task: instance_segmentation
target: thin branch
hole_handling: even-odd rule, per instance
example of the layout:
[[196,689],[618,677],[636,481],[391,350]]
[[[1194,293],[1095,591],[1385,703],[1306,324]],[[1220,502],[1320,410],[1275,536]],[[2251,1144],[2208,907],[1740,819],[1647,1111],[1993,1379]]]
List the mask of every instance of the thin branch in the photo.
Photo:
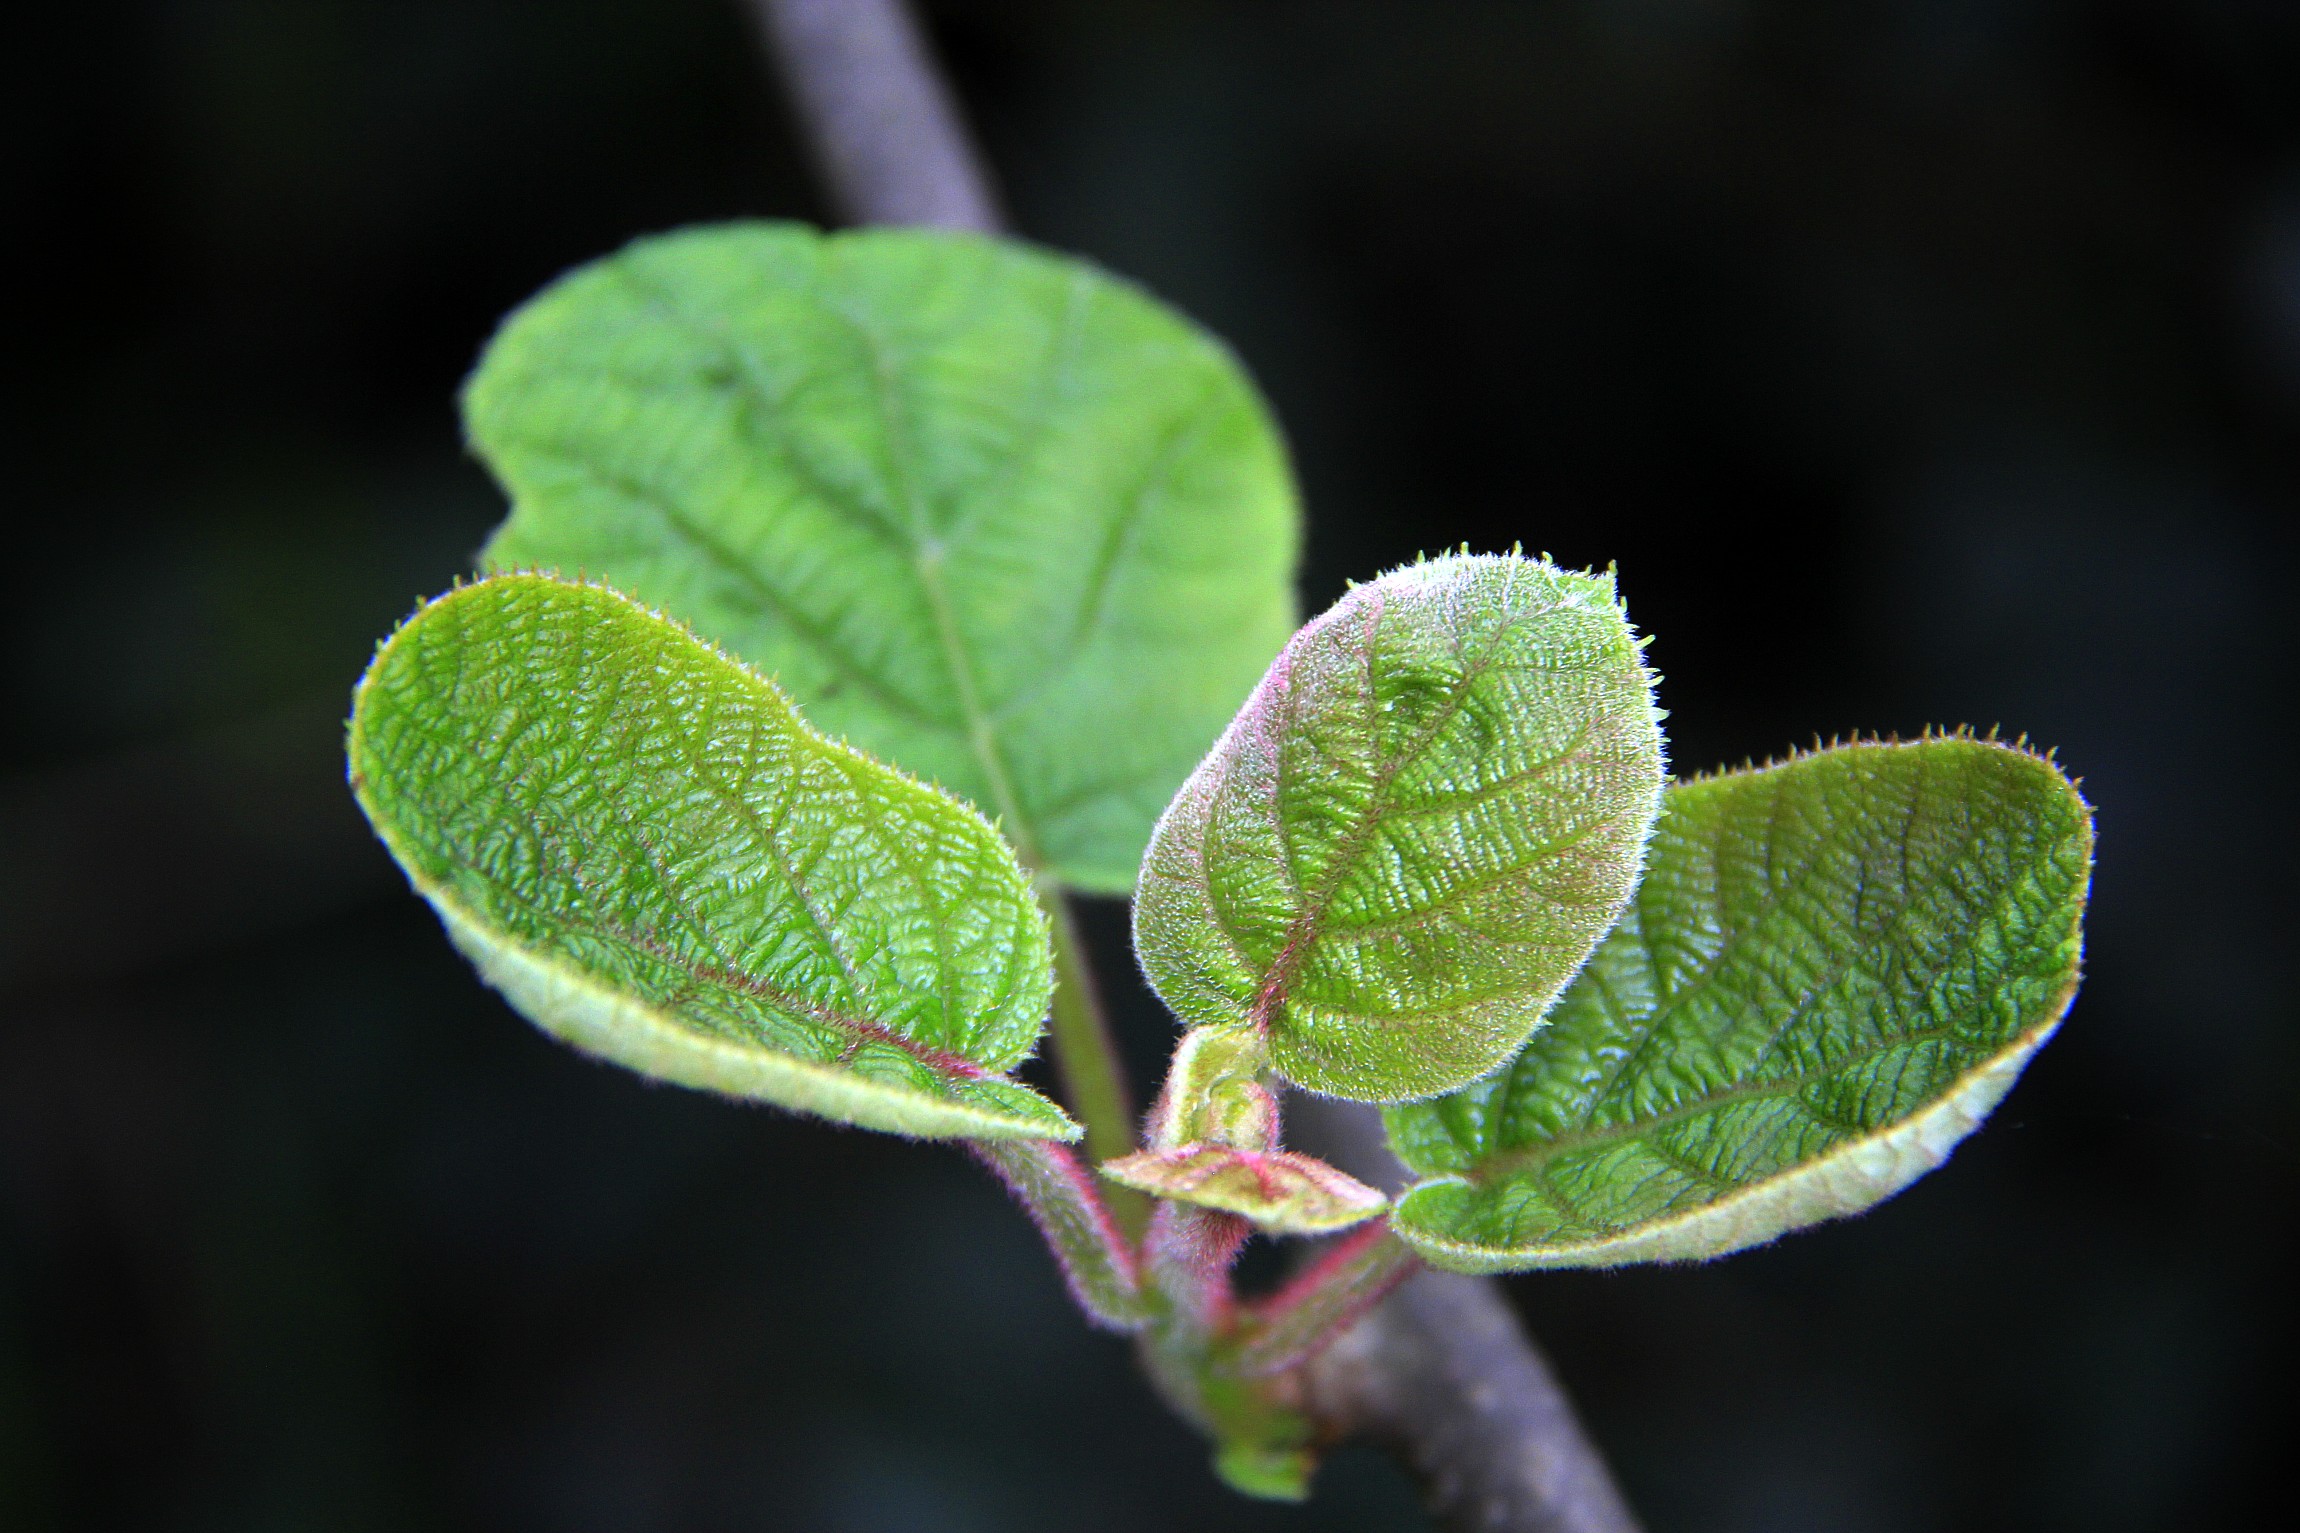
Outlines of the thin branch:
[[1426,1270],[1407,1282],[1382,1308],[1316,1357],[1303,1372],[1306,1408],[1325,1430],[1366,1437],[1388,1446],[1416,1471],[1438,1524],[1457,1533],[1635,1533],[1638,1526],[1546,1362],[1527,1340],[1502,1292],[1491,1281]]
[[839,212],[852,222],[928,226],[995,233],[1004,223],[990,178],[974,150],[957,106],[931,59],[914,18],[902,0],[746,0],[766,34],[823,180]]

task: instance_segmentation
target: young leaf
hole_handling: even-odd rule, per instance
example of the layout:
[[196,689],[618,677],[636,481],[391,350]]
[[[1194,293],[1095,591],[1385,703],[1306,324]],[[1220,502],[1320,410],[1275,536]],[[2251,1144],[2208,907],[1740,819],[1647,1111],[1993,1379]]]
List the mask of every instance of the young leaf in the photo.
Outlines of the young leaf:
[[1185,1034],[1174,1051],[1160,1098],[1145,1126],[1152,1147],[1166,1150],[1194,1143],[1216,1143],[1258,1150],[1275,1146],[1279,1114],[1276,1096],[1267,1083],[1268,1063],[1266,1041],[1249,1028],[1197,1028]]
[[1320,1234],[1344,1229],[1373,1217],[1388,1205],[1381,1193],[1314,1157],[1285,1151],[1276,1144],[1279,1115],[1276,1097],[1267,1082],[1267,1047],[1262,1035],[1249,1028],[1198,1028],[1186,1033],[1175,1050],[1161,1097],[1146,1125],[1150,1148],[1100,1164],[1101,1175],[1153,1196],[1239,1215],[1268,1231],[1281,1234]]
[[1134,929],[1145,972],[1170,1007],[1190,1024],[1260,1028],[1276,1070],[1314,1091],[1368,1101],[1399,1101],[1452,1089],[1487,1072],[1514,1052],[1619,913],[1633,888],[1662,783],[1662,747],[1650,682],[1608,576],[1575,575],[1527,558],[1462,555],[1415,564],[1356,589],[1297,634],[1160,821],[1144,863]]
[[677,616],[777,680],[818,725],[994,813],[1030,865],[1090,891],[1126,892],[1156,814],[1291,630],[1298,513],[1282,446],[1254,390],[1224,347],[1135,288],[1076,260],[967,236],[907,229],[823,235],[799,225],[746,223],[651,238],[564,277],[513,315],[488,349],[463,401],[472,441],[514,500],[486,561],[600,576]]
[[1077,1137],[1076,1125],[1036,1092],[1002,1077],[1035,1046],[1052,984],[1045,925],[1026,879],[996,831],[966,806],[808,728],[773,685],[616,592],[532,575],[508,575],[460,589],[425,606],[382,647],[356,693],[349,742],[353,788],[378,833],[480,972],[532,1021],[577,1047],[653,1076],[914,1137]]
[[1388,1204],[1384,1194],[1317,1158],[1296,1152],[1253,1149],[1203,1142],[1168,1148],[1153,1148],[1100,1164],[1101,1175],[1154,1196],[1236,1214],[1274,1234],[1309,1235],[1332,1233],[1362,1223],[1380,1213]]
[[1795,1227],[1867,1209],[1934,1167],[1984,1118],[2057,1025],[2076,987],[2092,839],[2088,807],[2050,762],[1992,742],[1943,737],[1910,744],[1860,744],[1670,788],[1634,904],[1518,1058],[1497,1075],[1443,1099],[1390,1110],[1391,1141],[1408,1165],[1435,1178],[1412,1189],[1393,1216],[1394,1229],[1429,1261],[1468,1272],[1700,1259],[1765,1242]]

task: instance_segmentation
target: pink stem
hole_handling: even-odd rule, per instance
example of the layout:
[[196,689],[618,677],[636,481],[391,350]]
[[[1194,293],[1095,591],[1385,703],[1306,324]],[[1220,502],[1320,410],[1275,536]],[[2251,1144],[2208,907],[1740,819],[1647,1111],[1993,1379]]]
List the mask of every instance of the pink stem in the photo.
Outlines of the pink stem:
[[1368,1225],[1343,1237],[1275,1293],[1246,1312],[1245,1340],[1238,1356],[1242,1373],[1265,1378],[1303,1365],[1359,1321],[1420,1267],[1419,1259],[1390,1233],[1385,1221]]
[[1142,1287],[1142,1258],[1113,1218],[1096,1177],[1069,1146],[1043,1140],[969,1141],[967,1148],[993,1170],[1030,1215],[1056,1257],[1074,1299],[1096,1324],[1123,1333],[1139,1329],[1149,1317]]
[[1230,1270],[1253,1228],[1244,1218],[1183,1203],[1160,1200],[1153,1211],[1143,1249],[1148,1278],[1175,1314],[1201,1335],[1215,1335],[1227,1327],[1237,1310],[1229,1279]]

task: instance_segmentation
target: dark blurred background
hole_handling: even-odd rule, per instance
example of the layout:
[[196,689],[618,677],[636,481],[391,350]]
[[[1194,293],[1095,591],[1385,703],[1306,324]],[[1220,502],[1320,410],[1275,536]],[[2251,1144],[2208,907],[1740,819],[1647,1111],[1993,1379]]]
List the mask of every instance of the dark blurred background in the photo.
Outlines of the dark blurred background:
[[[1655,1530],[2189,1529],[2260,1526],[2289,1481],[2296,1119],[2292,576],[2300,458],[2300,8],[2270,0],[947,1],[930,16],[1026,231],[1139,278],[1235,341],[1268,390],[1296,448],[1312,519],[1306,603],[1424,548],[1524,544],[1576,563],[1618,561],[1633,616],[1654,633],[1680,769],[1763,756],[1829,733],[1995,723],[2057,747],[2101,811],[2090,981],[2061,1037],[1951,1166],[1873,1216],[1705,1268],[1526,1278],[1513,1289]],[[737,0],[27,0],[0,50],[8,572],[0,622],[0,1529],[634,1530],[1368,1530],[1424,1527],[1405,1479],[1372,1453],[1345,1453],[1301,1510],[1229,1498],[1111,1341],[1083,1329],[1021,1218],[959,1156],[647,1086],[546,1043],[475,983],[367,835],[339,781],[346,692],[378,635],[467,566],[500,500],[459,446],[451,395],[497,316],[560,270],[647,230],[737,214],[820,216],[789,122]],[[1136,1000],[1129,1044],[1155,1060],[1166,1024]],[[1111,906],[1094,913],[1107,970],[1127,972]]]

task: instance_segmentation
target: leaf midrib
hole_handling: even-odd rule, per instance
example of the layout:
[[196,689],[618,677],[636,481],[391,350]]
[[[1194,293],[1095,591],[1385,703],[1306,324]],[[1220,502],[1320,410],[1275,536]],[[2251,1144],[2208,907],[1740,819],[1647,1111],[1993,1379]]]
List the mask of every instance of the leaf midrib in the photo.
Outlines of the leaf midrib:
[[[895,401],[896,381],[887,342],[865,316],[832,299],[822,284],[827,252],[818,247],[812,298],[817,309],[847,327],[868,355],[872,390],[894,490],[910,521],[904,554],[926,604],[960,712],[959,733],[990,789],[994,810],[1026,870],[1035,874],[1043,864],[1036,826],[1022,809],[993,712],[983,705],[972,656],[941,575],[944,540],[933,538],[927,527],[928,508],[919,490],[915,445]],[[795,609],[756,572],[719,547],[657,496],[673,525],[721,563],[736,569],[803,636],[882,700],[937,732],[951,728],[824,643],[821,636],[793,618]],[[753,378],[757,363],[738,336],[691,314],[635,271],[618,268],[640,299],[678,325],[734,354],[764,420],[777,419]],[[1058,401],[1068,396],[1089,286],[1082,274],[1072,273],[1042,390]],[[820,484],[809,484],[816,497],[848,519],[860,519],[883,534],[887,529]],[[1033,429],[1042,433],[1053,411],[1050,403],[1033,412]],[[1017,465],[1028,453],[1016,452],[1007,461]]]
[[[649,930],[628,927],[595,914],[587,921],[514,895],[512,891],[490,879],[486,885],[499,896],[510,895],[516,904],[564,935],[617,943],[686,974],[697,994],[713,986],[763,1000],[795,1016],[845,1035],[850,1043],[838,1062],[847,1063],[855,1049],[876,1041],[896,1048],[948,1080],[1002,1079],[1006,1078],[953,1050],[906,1037],[891,1027],[793,992],[731,962],[723,953],[714,953],[718,963],[701,963],[680,953],[674,945]],[[448,885],[426,878],[426,893],[461,906],[465,919],[496,934],[499,941],[528,946],[494,919],[456,895]],[[743,1039],[745,1044],[781,1053],[789,1052],[757,1039]],[[569,955],[555,958],[589,974],[590,968]],[[706,946],[715,947],[706,931],[694,933]],[[648,1002],[668,1008],[676,1002]]]
[[[905,414],[896,405],[897,384],[885,342],[867,320],[817,291],[817,304],[850,328],[868,354],[873,397],[897,497],[910,518],[910,564],[931,615],[965,725],[965,738],[985,776],[996,812],[1026,872],[1035,874],[1042,863],[1034,828],[1022,810],[996,729],[980,700],[971,651],[962,634],[941,575],[944,546],[927,525],[930,512],[918,485],[916,449]],[[1058,355],[1068,350],[1058,342]]]
[[[1487,672],[1504,638],[1524,624],[1557,611],[1564,604],[1555,602],[1538,612],[1515,613],[1491,630],[1476,660],[1466,665],[1447,703],[1417,736],[1377,766],[1366,811],[1339,844],[1313,892],[1294,885],[1296,899],[1303,902],[1256,988],[1248,1020],[1265,1032],[1287,1001],[1308,947],[1319,940],[1318,924],[1383,817],[1384,801],[1399,774],[1423,753],[1460,711],[1476,683]],[[1366,628],[1363,692],[1369,704],[1369,735],[1380,740],[1378,696],[1373,678],[1375,639],[1388,604],[1383,599],[1375,607]],[[1281,746],[1272,788],[1272,818],[1277,834],[1279,868],[1290,884],[1293,850],[1286,819],[1277,806],[1286,789],[1286,754]],[[1295,700],[1290,677],[1280,719],[1291,734]],[[1216,906],[1213,913],[1234,950],[1243,953],[1243,944]],[[1462,654],[1461,635],[1452,635],[1456,657]]]

